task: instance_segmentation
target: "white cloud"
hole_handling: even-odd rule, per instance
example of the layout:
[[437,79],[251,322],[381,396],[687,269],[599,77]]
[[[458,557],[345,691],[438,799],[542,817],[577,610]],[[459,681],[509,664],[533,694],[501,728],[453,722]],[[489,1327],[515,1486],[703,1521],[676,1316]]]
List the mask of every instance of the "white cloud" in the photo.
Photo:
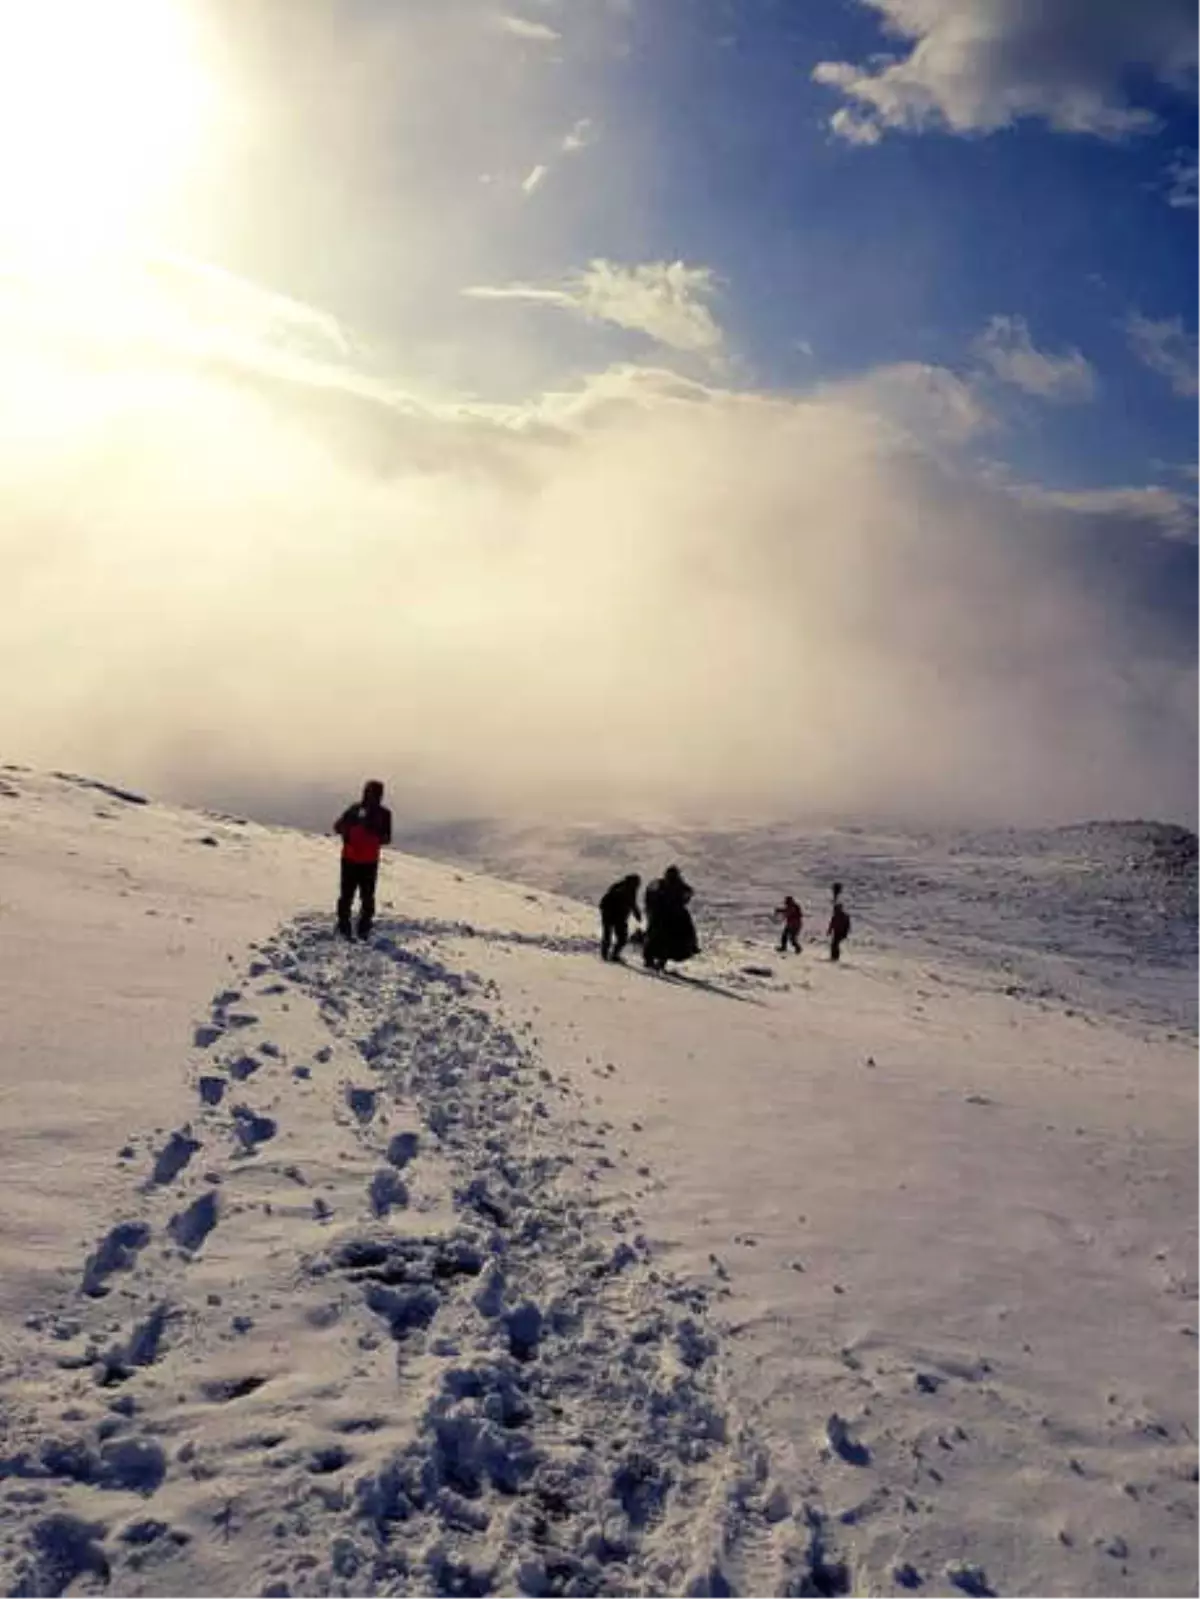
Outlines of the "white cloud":
[[596,132],[592,119],[586,117],[578,120],[563,138],[561,144],[562,151],[568,153],[576,152],[588,147],[595,142]]
[[[1069,493],[981,479],[955,449],[988,423],[972,385],[941,368],[904,362],[797,397],[735,391],[659,368],[624,365],[519,405],[434,404],[384,389],[355,368],[346,334],[322,313],[188,264],[163,285],[181,297],[180,326],[163,318],[132,342],[118,326],[119,366],[99,331],[90,351],[73,322],[56,345],[22,303],[5,316],[0,391],[0,575],[9,604],[0,638],[0,744],[39,763],[99,765],[130,780],[201,801],[239,793],[269,801],[365,766],[390,774],[404,801],[462,811],[560,805],[595,810],[642,803],[795,809],[797,770],[811,808],[1026,818],[1119,812],[1182,815],[1194,804],[1195,659],[1192,617],[1169,606],[1194,588],[1191,500],[1154,485]],[[416,684],[400,720],[382,716],[369,685]],[[312,770],[312,725],[324,727],[321,773]]]
[[1042,120],[1057,130],[1114,139],[1151,130],[1159,124],[1155,112],[1134,99],[1131,84],[1137,77],[1189,91],[1196,58],[1196,11],[1194,0],[936,0],[860,0],[879,14],[883,28],[902,42],[902,51],[860,64],[825,60],[816,66],[813,79],[841,92],[850,103],[831,117],[832,131],[853,143],[872,144],[890,129],[918,132],[933,128],[961,134],[994,132],[1027,117]]
[[1159,485],[1123,486],[1083,490],[1053,490],[1037,485],[1019,485],[1013,490],[1024,502],[1038,509],[1061,509],[1091,521],[1111,523],[1119,529],[1157,529],[1162,538],[1192,541],[1196,535],[1196,507],[1193,501]]
[[[559,143],[559,152],[569,155],[574,154],[586,148],[595,141],[595,128],[590,118],[584,118],[577,121]],[[530,195],[541,186],[551,170],[551,164],[547,162],[539,162],[527,174],[520,185],[526,195]]]
[[924,363],[902,362],[874,369],[863,378],[850,379],[822,386],[818,392],[831,404],[851,404],[859,414],[876,416],[900,437],[915,440],[930,448],[944,443],[959,444],[988,429],[993,419],[970,384],[945,368]]
[[1157,320],[1132,312],[1126,321],[1125,328],[1132,351],[1147,367],[1166,378],[1174,392],[1181,397],[1195,397],[1199,391],[1197,337],[1186,330],[1180,317]]
[[1196,150],[1178,152],[1168,166],[1166,175],[1169,181],[1169,186],[1166,192],[1167,203],[1174,209],[1196,209],[1198,204],[1198,181],[1200,174]]
[[1094,368],[1076,348],[1057,355],[1044,352],[1034,347],[1027,323],[1019,316],[996,315],[992,317],[985,331],[975,342],[975,351],[998,379],[1044,399],[1065,403],[1089,400],[1096,395],[1097,385]]
[[497,25],[504,31],[516,37],[533,42],[553,43],[561,40],[561,34],[547,24],[511,14],[500,14],[496,19]]
[[[0,377],[0,566],[7,605],[0,637],[0,743],[18,760],[101,767],[129,781],[202,801],[238,792],[274,802],[370,768],[390,781],[399,807],[457,814],[562,807],[593,813],[647,804],[1035,819],[1107,814],[1190,816],[1195,800],[1195,621],[1179,598],[1194,591],[1194,553],[1174,530],[1184,502],[1157,488],[1072,496],[984,481],[951,446],[975,421],[969,388],[938,368],[890,368],[798,397],[733,391],[658,369],[625,366],[518,406],[426,405],[409,396],[369,399],[352,367],[335,383],[229,380],[192,363],[87,360],[9,333]],[[388,714],[397,684],[405,685],[403,717]]]
[[657,342],[683,352],[715,356],[722,346],[723,334],[707,303],[716,291],[716,281],[710,268],[689,266],[682,262],[653,262],[628,266],[598,259],[560,284],[546,286],[523,284],[471,287],[463,292],[472,298],[546,304],[574,311],[593,321],[603,322],[642,333]]

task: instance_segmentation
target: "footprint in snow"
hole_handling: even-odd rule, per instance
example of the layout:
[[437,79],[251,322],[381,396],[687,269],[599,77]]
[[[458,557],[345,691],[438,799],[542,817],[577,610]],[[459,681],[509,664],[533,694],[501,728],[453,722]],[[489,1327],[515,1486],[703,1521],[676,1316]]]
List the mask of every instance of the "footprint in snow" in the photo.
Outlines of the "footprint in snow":
[[388,1143],[385,1157],[390,1164],[398,1169],[403,1169],[417,1154],[419,1147],[419,1138],[416,1132],[406,1131],[395,1134]]
[[193,1040],[195,1047],[202,1049],[210,1048],[222,1035],[224,1029],[219,1026],[209,1025],[200,1025],[194,1029]]
[[115,1272],[129,1270],[135,1265],[138,1253],[149,1241],[151,1234],[149,1226],[142,1222],[122,1222],[113,1227],[85,1263],[81,1290],[91,1297],[101,1297],[108,1292],[107,1278]]
[[201,1196],[183,1211],[173,1216],[168,1223],[168,1231],[178,1246],[189,1252],[197,1251],[218,1222],[218,1203],[216,1194],[210,1191]]
[[870,1452],[866,1446],[853,1438],[844,1419],[835,1412],[828,1419],[826,1426],[826,1435],[829,1445],[838,1456],[849,1464],[864,1466],[870,1463]]
[[954,1563],[946,1566],[946,1576],[953,1585],[963,1593],[983,1599],[995,1595],[996,1591],[990,1584],[983,1568],[975,1564],[963,1563]]
[[174,1131],[158,1155],[147,1187],[168,1184],[187,1166],[193,1155],[203,1146],[185,1129]]
[[261,1063],[251,1055],[243,1054],[229,1064],[229,1071],[231,1076],[238,1081],[244,1081],[260,1068]]
[[227,1082],[225,1078],[213,1075],[206,1075],[199,1078],[197,1086],[200,1098],[205,1105],[214,1106],[220,1103],[226,1090]]
[[32,1560],[20,1575],[20,1585],[12,1592],[66,1594],[79,1577],[95,1577],[106,1586],[110,1579],[111,1568],[101,1543],[108,1530],[103,1523],[86,1521],[62,1511],[42,1518],[32,1528]]
[[369,1186],[369,1197],[373,1214],[378,1218],[382,1218],[389,1214],[392,1209],[407,1207],[409,1200],[409,1194],[406,1186],[395,1170],[385,1166],[374,1173]]
[[365,1123],[370,1121],[375,1114],[378,1096],[374,1090],[348,1085],[345,1091],[345,1100],[348,1107],[360,1122]]
[[208,1402],[224,1404],[249,1395],[265,1385],[269,1379],[265,1376],[256,1373],[234,1378],[221,1378],[204,1381],[200,1384],[200,1392]]
[[171,1308],[165,1301],[155,1307],[144,1320],[135,1326],[123,1351],[124,1362],[130,1366],[143,1367],[154,1364],[158,1358],[164,1333],[171,1314]]
[[277,1122],[270,1117],[257,1114],[245,1106],[237,1106],[233,1108],[234,1131],[245,1152],[252,1152],[260,1144],[273,1138],[277,1131]]

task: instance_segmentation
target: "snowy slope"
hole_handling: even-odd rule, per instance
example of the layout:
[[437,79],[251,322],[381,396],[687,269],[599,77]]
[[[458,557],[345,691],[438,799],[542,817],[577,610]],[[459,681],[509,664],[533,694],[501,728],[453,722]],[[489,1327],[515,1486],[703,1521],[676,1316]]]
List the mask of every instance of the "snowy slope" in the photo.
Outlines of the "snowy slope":
[[[1022,973],[1001,983],[981,953],[999,937],[979,898],[956,894],[948,839],[926,841],[926,870],[957,930],[936,952],[854,900],[856,935],[845,966],[767,953],[745,878],[701,904],[706,954],[677,979],[601,965],[587,905],[429,860],[390,858],[374,947],[347,948],[329,937],[332,842],[149,803],[70,780],[6,769],[0,792],[0,1584],[17,1593],[780,1592],[1184,1593],[1196,1588],[1195,1058],[1188,1032],[1189,952],[1166,934],[1151,1008],[1128,1014],[1111,991],[1109,916],[1092,962],[1073,918],[1007,917],[1002,935]],[[615,845],[598,837],[592,859],[563,839],[524,840],[545,881],[605,873]],[[1065,977],[1105,1005],[1062,1004],[1040,927],[1062,940]],[[702,884],[719,884],[723,857],[712,839],[683,862]],[[874,851],[896,882],[896,841],[862,838],[860,862]],[[792,840],[823,865],[842,845]],[[1088,894],[1121,895],[1120,862]]]
[[1180,827],[1144,822],[1111,822],[1038,830],[910,830],[879,826],[747,825],[716,830],[683,824],[625,829],[589,826],[526,827],[483,821],[413,828],[403,837],[407,847],[593,901],[628,861],[654,872],[672,858],[682,863],[701,889],[700,913],[712,933],[770,939],[770,910],[788,890],[799,895],[819,933],[832,879],[844,879],[859,918],[859,940],[971,970],[971,986],[1036,990],[1035,996],[1088,1008],[1116,1018],[1196,1031],[1197,867],[1195,835]]

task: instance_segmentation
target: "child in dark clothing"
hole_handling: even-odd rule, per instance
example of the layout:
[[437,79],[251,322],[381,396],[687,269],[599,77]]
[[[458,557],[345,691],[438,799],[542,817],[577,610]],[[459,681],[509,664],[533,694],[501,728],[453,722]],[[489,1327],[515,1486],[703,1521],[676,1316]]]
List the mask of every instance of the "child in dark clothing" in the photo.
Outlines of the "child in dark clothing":
[[827,932],[830,942],[830,960],[836,962],[840,960],[841,945],[849,935],[851,928],[851,920],[841,900],[843,886],[839,881],[832,884],[832,910]]

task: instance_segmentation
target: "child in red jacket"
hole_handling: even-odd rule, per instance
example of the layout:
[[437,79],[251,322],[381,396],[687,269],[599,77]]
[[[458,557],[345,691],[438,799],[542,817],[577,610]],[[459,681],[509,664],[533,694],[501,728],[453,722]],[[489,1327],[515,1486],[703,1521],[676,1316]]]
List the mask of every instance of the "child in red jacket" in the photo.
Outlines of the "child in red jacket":
[[789,944],[796,953],[800,952],[799,938],[803,923],[803,912],[798,902],[790,894],[785,896],[783,904],[775,909],[773,914],[776,920],[782,918],[784,923],[778,948],[779,953],[785,953]]

